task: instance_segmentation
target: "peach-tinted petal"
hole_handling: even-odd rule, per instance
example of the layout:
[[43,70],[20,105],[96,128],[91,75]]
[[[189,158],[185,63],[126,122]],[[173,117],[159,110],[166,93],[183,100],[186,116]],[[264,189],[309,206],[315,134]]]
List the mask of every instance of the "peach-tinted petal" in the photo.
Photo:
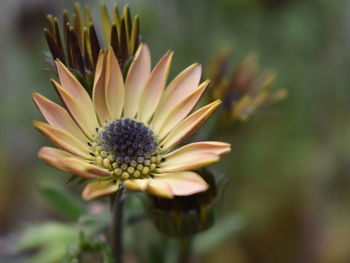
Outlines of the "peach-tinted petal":
[[92,103],[90,100],[91,107],[85,104],[81,104],[73,97],[63,89],[59,83],[52,79],[51,81],[61,98],[69,112],[75,121],[83,131],[89,138],[92,138],[92,135],[95,134],[95,130],[99,125],[96,118],[96,115],[92,107]]
[[158,135],[160,139],[162,139],[181,121],[192,111],[195,106],[202,95],[205,89],[209,83],[209,81],[206,81],[195,90],[186,98],[182,101],[177,104],[169,114],[165,120],[160,127],[159,131],[155,130]]
[[105,87],[106,85],[105,96],[106,104],[109,114],[112,119],[119,119],[121,115],[123,109],[125,96],[125,90],[123,78],[117,59],[112,48],[110,48],[107,53],[106,62],[106,70]]
[[124,184],[129,190],[134,191],[145,191],[147,187],[149,179],[129,179],[124,181]]
[[90,101],[91,104],[91,102],[89,94],[85,90],[77,79],[71,72],[61,61],[57,60],[55,61],[59,78],[61,84],[64,90],[79,101],[79,103],[85,103]]
[[132,63],[128,72],[125,83],[125,96],[124,117],[129,118],[134,118],[137,112],[141,96],[143,92],[150,73],[151,67],[151,60],[149,48],[146,44],[141,44],[136,53],[135,58]]
[[221,103],[220,99],[213,102],[201,108],[186,118],[177,125],[165,138],[162,143],[163,147],[163,151],[167,150],[178,143],[185,138],[189,136],[198,129]]
[[104,181],[97,181],[90,183],[86,185],[83,191],[82,196],[84,200],[90,200],[111,194],[117,191],[118,189],[118,183],[115,181],[111,180],[108,180]]
[[[73,98],[77,101],[78,104],[82,105],[83,108],[86,115],[89,116],[91,122],[96,126],[97,124],[97,120],[91,99],[87,92],[76,78],[64,64],[58,60],[56,61],[57,70],[62,87],[63,90]],[[70,112],[69,105],[65,104]]]
[[187,158],[177,158],[176,160],[172,160],[163,162],[157,170],[157,172],[161,173],[178,172],[191,170],[195,170],[209,165],[218,161],[219,160],[219,156],[213,153],[207,152],[203,152],[193,155],[188,155],[184,156]]
[[193,64],[184,70],[178,75],[174,79],[167,87],[155,112],[155,115],[152,121],[152,125],[156,131],[159,127],[159,126],[173,109],[176,105],[190,95],[197,86],[199,82],[201,74],[201,66],[198,64]]
[[66,167],[63,165],[62,165],[60,160],[63,158],[72,157],[73,157],[73,155],[63,150],[58,149],[51,147],[43,147],[39,150],[38,154],[39,158],[43,160],[52,166],[58,169],[65,171],[67,171]]
[[177,161],[184,158],[190,157],[191,155],[195,155],[199,153],[209,152],[217,155],[221,155],[227,153],[231,150],[231,145],[227,143],[215,141],[203,141],[201,142],[197,142],[189,144],[186,145],[176,150],[171,152],[164,156],[165,157],[167,161]]
[[190,66],[184,70],[177,76],[174,79],[169,85],[164,93],[164,102],[165,104],[178,102],[184,98],[189,93],[198,86],[200,80],[201,74],[201,65],[195,63]]
[[89,179],[101,177],[106,177],[111,175],[110,171],[106,169],[101,168],[95,165],[91,164],[86,160],[81,159],[63,150],[58,149],[50,147],[44,147],[40,149],[39,154],[38,154],[40,158],[48,163],[52,166],[59,169],[79,176],[85,178]]
[[35,103],[41,112],[44,117],[51,125],[67,132],[71,134],[83,143],[87,143],[87,139],[84,135],[82,131],[74,121],[67,111],[62,107],[43,96],[37,93],[33,93],[33,99]]
[[74,137],[66,132],[62,130],[52,126],[46,123],[37,121],[34,121],[33,124],[35,128],[36,128],[42,133],[50,140],[64,150],[65,150],[72,154],[85,158],[89,159],[93,158],[89,155],[89,148]]
[[194,194],[208,190],[208,185],[203,178],[196,173],[187,171],[188,172],[183,172],[163,174],[156,177],[155,181],[159,181],[167,184],[170,188],[172,193],[176,196],[186,196]]
[[166,181],[157,180],[153,179],[149,179],[146,191],[152,194],[163,198],[167,198],[170,199],[174,197],[174,196],[170,187],[167,183]]
[[147,123],[153,114],[158,105],[163,93],[166,83],[168,76],[173,55],[174,52],[168,51],[160,60],[157,64],[153,70],[151,74],[141,97],[141,101],[139,103],[138,119],[145,123]]
[[110,120],[109,112],[108,112],[106,104],[105,96],[106,90],[105,92],[106,66],[106,56],[105,52],[101,50],[99,54],[95,73],[93,89],[92,94],[92,99],[95,111],[96,111],[99,120],[101,124]]
[[106,169],[101,168],[95,165],[88,163],[87,161],[75,158],[74,158],[65,157],[60,159],[61,164],[65,167],[66,170],[74,174],[84,178],[91,179],[102,177],[107,177],[111,175],[110,171]]

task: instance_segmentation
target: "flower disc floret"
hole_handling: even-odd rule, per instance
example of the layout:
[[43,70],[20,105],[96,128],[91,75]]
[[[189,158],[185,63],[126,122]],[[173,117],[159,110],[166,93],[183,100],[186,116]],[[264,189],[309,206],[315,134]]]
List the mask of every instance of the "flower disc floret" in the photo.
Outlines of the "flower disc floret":
[[119,179],[124,179],[144,178],[149,177],[151,172],[155,170],[161,162],[160,149],[158,146],[157,139],[152,130],[143,123],[127,118],[115,120],[103,127],[97,130],[95,142],[91,143],[92,152],[95,157],[95,164],[108,169]]

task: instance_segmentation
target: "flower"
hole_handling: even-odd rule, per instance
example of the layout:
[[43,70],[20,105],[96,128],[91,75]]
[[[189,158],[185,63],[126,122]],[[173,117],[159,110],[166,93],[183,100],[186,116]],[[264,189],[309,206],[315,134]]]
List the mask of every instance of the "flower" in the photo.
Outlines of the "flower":
[[33,93],[33,99],[48,123],[38,121],[34,121],[34,126],[60,148],[44,147],[39,151],[39,157],[54,167],[90,180],[83,191],[82,197],[87,200],[115,193],[121,183],[130,190],[147,192],[165,198],[172,198],[176,196],[186,196],[207,190],[208,185],[194,170],[218,161],[221,155],[230,151],[230,145],[222,142],[206,141],[191,143],[174,150],[174,147],[198,129],[222,102],[217,100],[191,113],[209,83],[208,79],[200,84],[201,66],[197,64],[191,65],[174,78],[165,89],[173,53],[169,51],[161,58],[152,71],[150,54],[147,44],[141,44],[124,80],[116,57],[112,48],[100,52],[96,69],[92,99],[77,79],[61,61],[55,60],[60,82],[50,80],[65,106],[64,108],[37,93]]
[[274,88],[276,81],[275,73],[271,70],[261,73],[258,64],[258,58],[256,54],[252,53],[244,58],[230,75],[226,74],[229,68],[229,62],[230,52],[228,48],[223,49],[215,55],[209,65],[207,76],[213,80],[210,96],[214,99],[223,99],[223,107],[226,117],[233,121],[235,120],[244,121],[248,119],[255,113],[268,105],[273,104],[286,98],[288,94],[287,89],[281,89],[274,92],[271,90]]
[[63,13],[63,25],[60,31],[59,21],[58,18],[51,15],[47,15],[48,27],[43,30],[53,59],[59,59],[74,73],[83,84],[85,88],[90,89],[93,83],[98,58],[99,50],[104,47],[106,48],[111,46],[116,54],[122,70],[130,63],[139,45],[139,20],[138,16],[131,18],[130,10],[128,5],[124,6],[122,15],[121,16],[117,4],[113,9],[113,18],[111,19],[105,5],[102,1],[100,5],[103,36],[104,41],[100,41],[97,35],[89,6],[87,6],[82,10],[79,4],[75,4],[74,12],[71,15],[66,9]]

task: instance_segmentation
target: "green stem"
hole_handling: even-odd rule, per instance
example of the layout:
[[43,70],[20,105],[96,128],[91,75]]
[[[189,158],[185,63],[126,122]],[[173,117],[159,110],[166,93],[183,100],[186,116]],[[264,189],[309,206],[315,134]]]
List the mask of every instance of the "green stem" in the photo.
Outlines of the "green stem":
[[184,237],[186,238],[179,239],[179,250],[178,259],[178,263],[193,263],[193,253],[192,248],[193,238],[191,237]]
[[124,216],[123,218],[124,210],[124,202],[126,198],[125,190],[123,185],[120,185],[120,187],[116,193],[112,211],[112,245],[111,243],[112,250],[114,257],[115,263],[122,263],[123,261],[123,238]]

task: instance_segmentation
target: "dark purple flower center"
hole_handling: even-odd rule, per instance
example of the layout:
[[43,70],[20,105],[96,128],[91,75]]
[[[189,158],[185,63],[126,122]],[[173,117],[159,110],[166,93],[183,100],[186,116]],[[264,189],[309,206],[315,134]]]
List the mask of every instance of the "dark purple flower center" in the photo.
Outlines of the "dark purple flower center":
[[149,175],[157,167],[161,160],[157,139],[152,130],[142,123],[131,119],[119,119],[109,123],[109,124],[99,130],[96,139],[93,151],[96,158],[96,164],[102,166],[111,170],[114,174],[123,179],[144,177]]

